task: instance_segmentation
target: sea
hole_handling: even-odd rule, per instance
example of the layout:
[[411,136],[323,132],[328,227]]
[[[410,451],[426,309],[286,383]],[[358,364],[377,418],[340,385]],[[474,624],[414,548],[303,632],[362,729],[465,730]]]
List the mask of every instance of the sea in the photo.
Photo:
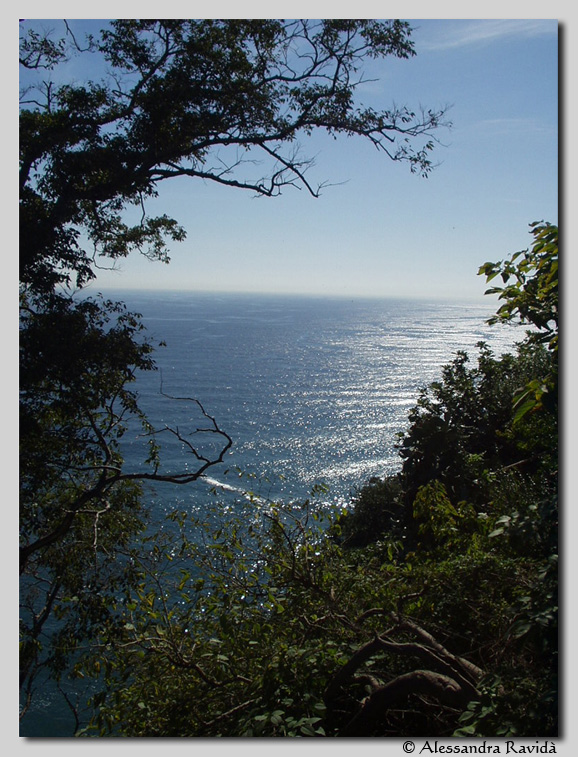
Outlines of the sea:
[[[489,326],[486,321],[496,310],[496,300],[468,302],[249,294],[141,291],[102,292],[108,298],[124,301],[130,311],[140,313],[150,340],[159,346],[154,355],[158,369],[138,375],[134,388],[161,444],[162,472],[168,474],[197,471],[199,463],[190,448],[213,460],[224,438],[213,432],[219,428],[233,441],[222,462],[210,467],[202,478],[185,486],[167,484],[147,490],[153,518],[161,522],[171,510],[199,513],[217,496],[230,508],[250,491],[268,500],[291,502],[307,498],[315,487],[323,486],[323,494],[315,500],[320,508],[348,507],[359,488],[371,478],[395,473],[402,465],[395,443],[408,426],[408,413],[415,405],[421,390],[441,377],[441,368],[464,350],[475,364],[478,342],[485,341],[497,356],[512,350],[525,334],[520,328],[504,325]],[[58,693],[47,686],[22,724],[21,736],[71,736],[71,720]],[[124,443],[127,470],[139,470],[146,453],[146,439],[136,427],[127,434]],[[198,428],[212,429],[206,433],[194,433]]]
[[[186,489],[175,487],[156,504],[160,511],[178,506],[197,506],[209,487],[240,494],[239,472],[270,498],[295,499],[305,497],[319,483],[329,489],[322,505],[347,504],[355,491],[372,477],[388,475],[400,469],[400,459],[396,449],[397,435],[408,429],[408,412],[416,403],[420,390],[441,377],[441,368],[461,350],[467,352],[475,365],[478,342],[485,341],[498,355],[511,350],[524,331],[511,326],[489,326],[485,321],[496,310],[495,302],[464,303],[399,299],[356,299],[282,295],[128,291],[116,294],[131,310],[140,313],[152,341],[166,343],[156,351],[157,371],[139,375],[136,386],[140,403],[155,428],[178,428],[182,438],[194,431],[199,422],[195,399],[233,442],[222,464],[210,468],[203,479]],[[163,451],[164,473],[195,468],[188,447],[173,437]]]

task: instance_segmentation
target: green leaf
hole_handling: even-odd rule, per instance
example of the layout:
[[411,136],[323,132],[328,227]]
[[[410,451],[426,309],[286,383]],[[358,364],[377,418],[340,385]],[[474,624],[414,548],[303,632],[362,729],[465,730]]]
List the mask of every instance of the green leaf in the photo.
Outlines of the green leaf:
[[514,638],[520,638],[527,634],[532,628],[532,623],[527,619],[522,619],[515,622],[511,627],[509,631],[509,635]]
[[471,725],[466,727],[461,728],[454,732],[454,735],[463,737],[472,736],[476,735],[476,729],[475,725]]

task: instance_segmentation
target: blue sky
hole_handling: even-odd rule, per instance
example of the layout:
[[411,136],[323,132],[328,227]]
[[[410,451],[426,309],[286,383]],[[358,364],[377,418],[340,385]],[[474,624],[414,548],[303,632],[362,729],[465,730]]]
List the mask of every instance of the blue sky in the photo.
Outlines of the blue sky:
[[558,24],[556,20],[531,20],[410,19],[417,54],[413,59],[373,61],[365,71],[372,81],[359,89],[358,102],[380,109],[403,104],[436,108],[450,105],[451,130],[438,132],[443,143],[434,154],[439,164],[427,180],[410,173],[407,166],[393,162],[359,137],[335,141],[321,133],[301,142],[304,153],[315,156],[316,165],[309,175],[312,182],[329,182],[319,199],[290,188],[279,198],[256,198],[249,193],[191,179],[164,183],[156,208],[173,216],[187,229],[187,240],[171,245],[171,263],[167,266],[135,256],[120,262],[117,271],[100,273],[94,289],[141,288],[292,292],[353,296],[479,297],[484,291],[484,281],[475,272],[485,260],[498,260],[530,245],[529,223],[539,220],[558,221]]
[[187,228],[187,241],[172,247],[170,266],[162,266],[134,257],[121,263],[121,272],[101,274],[98,286],[292,292],[381,296],[479,296],[485,285],[476,272],[480,263],[501,258],[529,244],[528,224],[535,220],[557,221],[558,191],[557,160],[558,137],[557,20],[411,20],[417,55],[407,62],[388,59],[373,64],[367,73],[378,80],[362,88],[358,98],[365,104],[384,109],[394,103],[437,108],[449,104],[453,129],[439,134],[444,144],[436,150],[437,167],[427,180],[410,174],[406,165],[393,163],[367,142],[352,138],[334,142],[323,134],[302,142],[304,151],[317,157],[311,177],[330,184],[316,200],[304,192],[288,189],[280,199],[254,198],[250,193],[187,180],[161,189],[161,205]]

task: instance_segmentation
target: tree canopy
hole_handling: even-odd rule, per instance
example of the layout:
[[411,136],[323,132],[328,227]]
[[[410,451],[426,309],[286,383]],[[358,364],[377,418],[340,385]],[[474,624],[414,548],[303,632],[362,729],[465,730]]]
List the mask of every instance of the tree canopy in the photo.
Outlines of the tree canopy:
[[[95,259],[116,259],[136,249],[155,259],[167,260],[167,241],[182,240],[184,233],[174,218],[147,215],[145,202],[156,194],[160,182],[182,176],[206,180],[275,197],[287,186],[301,187],[316,196],[321,188],[308,182],[307,169],[313,160],[301,155],[298,140],[317,130],[365,138],[393,160],[408,163],[413,172],[429,173],[435,132],[444,122],[444,110],[414,111],[405,106],[377,112],[355,102],[364,60],[392,56],[405,59],[415,54],[409,24],[401,21],[348,20],[296,21],[266,20],[125,20],[112,20],[97,39],[89,38],[84,46],[73,36],[55,42],[30,31],[22,38],[21,65],[38,73],[36,84],[23,93],[20,130],[21,246],[21,282],[42,292],[73,277],[79,286],[93,277]],[[55,74],[72,53],[106,61],[109,76],[96,82],[56,84],[39,76],[47,69]],[[136,207],[141,217],[131,225],[122,211]]]
[[528,341],[546,345],[553,357],[547,374],[533,378],[525,387],[518,388],[516,399],[516,419],[545,405],[555,413],[558,405],[558,318],[559,314],[558,293],[558,227],[550,223],[536,222],[531,225],[534,243],[531,249],[514,253],[509,260],[485,264],[479,268],[479,274],[485,275],[488,283],[500,275],[504,286],[491,286],[485,294],[498,294],[503,303],[489,323],[510,322],[516,319],[533,327]]
[[[169,244],[183,240],[186,234],[176,219],[148,212],[162,182],[178,177],[204,180],[273,198],[288,187],[299,187],[316,197],[321,190],[307,179],[312,160],[301,154],[299,140],[316,131],[367,139],[386,156],[425,176],[430,170],[436,130],[443,125],[444,110],[418,112],[404,107],[376,112],[355,102],[364,60],[415,55],[409,25],[399,20],[115,20],[104,22],[101,33],[81,39],[66,21],[61,39],[21,24],[20,195],[20,454],[21,682],[25,715],[37,682],[46,673],[58,682],[83,644],[98,638],[114,617],[119,587],[131,584],[136,557],[132,551],[146,526],[146,506],[140,485],[147,480],[189,484],[222,459],[233,442],[197,398],[184,398],[196,412],[195,445],[187,429],[153,428],[143,413],[132,386],[138,371],[155,369],[151,345],[137,314],[129,313],[122,304],[78,294],[103,266],[136,251],[156,260],[168,261]],[[160,434],[174,434],[193,459],[186,471],[164,471],[160,449]],[[127,429],[137,427],[150,443],[141,467],[128,471],[121,451]],[[69,76],[76,63],[78,71],[91,69],[91,78]]]

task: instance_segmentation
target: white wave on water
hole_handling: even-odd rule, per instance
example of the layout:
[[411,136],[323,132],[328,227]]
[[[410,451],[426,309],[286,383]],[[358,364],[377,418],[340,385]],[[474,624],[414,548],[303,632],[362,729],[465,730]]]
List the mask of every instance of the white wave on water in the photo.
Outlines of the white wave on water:
[[213,488],[225,491],[227,491],[243,495],[246,493],[246,490],[240,487],[231,485],[223,482],[211,477],[207,476],[203,476],[202,479],[206,484]]

